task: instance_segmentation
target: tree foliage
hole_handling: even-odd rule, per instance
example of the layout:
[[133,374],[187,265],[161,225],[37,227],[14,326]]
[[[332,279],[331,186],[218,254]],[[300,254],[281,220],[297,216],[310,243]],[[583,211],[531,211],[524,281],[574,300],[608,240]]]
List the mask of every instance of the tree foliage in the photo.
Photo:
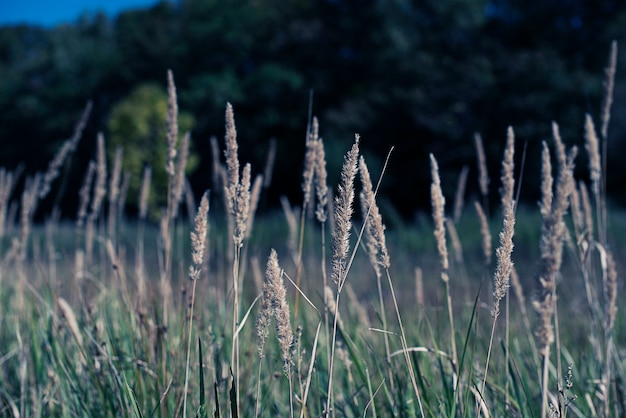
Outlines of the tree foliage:
[[[298,197],[300,180],[283,174],[297,172],[300,159],[290,158],[303,152],[310,90],[314,92],[313,113],[318,116],[329,151],[329,172],[337,174],[341,156],[357,131],[362,136],[362,146],[373,168],[381,164],[391,144],[397,147],[382,189],[406,215],[428,201],[428,153],[435,152],[445,174],[473,161],[473,132],[482,132],[494,173],[504,146],[507,125],[513,125],[520,144],[528,143],[529,161],[539,161],[540,141],[550,136],[550,121],[558,121],[566,142],[581,142],[584,112],[597,116],[601,100],[603,70],[611,39],[620,40],[626,17],[626,4],[613,0],[600,2],[520,0],[325,0],[181,0],[177,2],[162,1],[152,7],[125,12],[112,19],[104,15],[84,16],[73,24],[46,29],[24,26],[0,27],[0,131],[4,145],[0,165],[11,167],[24,160],[28,170],[40,169],[67,135],[86,100],[94,99],[94,113],[78,156],[91,155],[96,130],[112,130],[112,110],[134,90],[150,84],[164,86],[167,68],[175,72],[180,106],[194,115],[193,135],[202,168],[190,177],[198,191],[210,187],[209,135],[223,136],[223,114],[226,101],[234,104],[243,159],[261,172],[270,137],[278,139],[277,174],[282,184],[270,190],[269,202],[276,202],[279,191]],[[617,121],[611,131],[611,146],[619,150],[619,139],[626,134],[626,127]],[[615,105],[618,109],[624,96],[619,66]],[[444,192],[449,195],[456,182],[454,178],[443,178]],[[528,190],[538,190],[535,176],[527,174]],[[617,172],[609,178],[624,181]],[[532,192],[521,199],[535,200]],[[528,165],[526,173],[538,172]]]

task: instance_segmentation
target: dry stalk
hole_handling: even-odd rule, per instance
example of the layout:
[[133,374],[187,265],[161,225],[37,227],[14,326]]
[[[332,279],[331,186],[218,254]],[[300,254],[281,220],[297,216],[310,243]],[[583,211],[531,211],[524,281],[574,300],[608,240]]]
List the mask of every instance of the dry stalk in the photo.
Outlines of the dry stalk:
[[457,186],[455,195],[453,217],[453,221],[455,224],[459,222],[463,211],[464,203],[464,199],[469,171],[469,167],[464,165],[458,178]]

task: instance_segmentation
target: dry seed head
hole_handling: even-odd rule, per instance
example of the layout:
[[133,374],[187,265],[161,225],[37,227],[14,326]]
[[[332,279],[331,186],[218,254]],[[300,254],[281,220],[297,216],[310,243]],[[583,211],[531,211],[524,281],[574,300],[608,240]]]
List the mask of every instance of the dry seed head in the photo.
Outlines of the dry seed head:
[[275,138],[270,139],[270,144],[265,164],[264,168],[263,177],[264,178],[263,187],[265,189],[269,188],[272,178],[273,171],[275,163],[277,147],[277,142]]
[[237,135],[235,126],[233,109],[231,104],[227,102],[226,113],[226,117],[225,152],[227,176],[226,177],[227,182],[224,184],[226,196],[230,200],[234,200],[236,195],[236,189],[239,182],[239,169],[238,150]]
[[491,263],[492,243],[492,239],[487,218],[485,213],[482,208],[482,207],[478,201],[473,202],[479,219],[482,242],[483,255],[485,260],[485,264],[488,265]]
[[316,216],[319,222],[325,223],[327,219],[328,194],[326,161],[323,141],[321,138],[316,142],[315,163],[315,178],[317,201]]
[[[223,167],[220,161],[220,151],[218,141],[215,136],[211,136],[210,139],[211,154],[212,160],[212,180],[214,189],[217,190],[219,185],[222,183],[222,173]],[[222,185],[225,186],[225,184]]]
[[124,172],[122,182],[120,186],[119,195],[117,203],[117,212],[122,213],[126,205],[126,201],[130,184],[131,177],[132,177],[130,172]]
[[415,274],[416,296],[416,300],[419,306],[423,306],[424,304],[424,300],[423,277],[423,273],[421,268],[416,266],[415,270]]
[[292,253],[296,251],[297,246],[298,224],[297,217],[286,196],[281,196],[280,199],[281,204],[287,223],[288,223],[289,233],[288,247]]
[[93,222],[98,217],[102,202],[106,194],[106,180],[107,174],[104,135],[100,132],[97,137],[97,158],[96,177],[91,204],[91,209],[90,218]]
[[552,209],[553,191],[553,183],[551,159],[550,152],[547,144],[544,140],[542,143],[542,161],[541,190],[542,198],[540,208],[541,213],[544,218],[548,216]]
[[251,189],[250,194],[249,212],[247,218],[247,222],[245,235],[246,239],[250,237],[255,216],[258,205],[260,198],[261,191],[263,184],[263,175],[258,174],[256,177]]
[[454,206],[453,219],[454,223],[458,223],[461,217],[463,210],[464,203],[464,199],[466,188],[467,180],[469,172],[469,166],[463,166],[457,182],[457,187],[455,195]]
[[39,191],[39,198],[44,199],[47,195],[49,193],[51,184],[59,175],[59,171],[68,155],[72,152],[71,148],[72,148],[71,140],[66,140],[50,162],[47,170],[44,176],[42,185]]
[[365,307],[358,298],[356,293],[350,283],[346,283],[345,290],[346,288],[346,294],[348,298],[348,306],[355,311],[360,325],[366,328],[370,328],[370,323],[367,311]]
[[119,196],[123,154],[123,149],[120,145],[116,149],[112,171],[109,184],[109,202],[112,204],[116,204]]
[[523,288],[517,271],[514,265],[511,271],[511,284],[517,299],[518,299],[518,304],[523,316],[526,316],[526,300],[524,294]]
[[150,191],[151,180],[152,174],[152,170],[150,166],[145,166],[143,173],[139,199],[139,216],[141,220],[145,220],[147,216]]
[[479,184],[482,197],[488,195],[488,189],[490,180],[488,175],[486,157],[482,139],[481,135],[479,133],[475,133],[474,136],[475,144],[477,155],[479,175]]
[[250,210],[250,199],[251,177],[251,167],[249,163],[244,167],[241,178],[241,184],[237,185],[237,190],[234,208],[235,223],[234,240],[235,244],[239,246],[243,246],[243,241],[246,235],[247,220]]
[[593,193],[597,195],[600,191],[601,173],[601,162],[599,147],[599,142],[596,133],[592,118],[589,114],[585,114],[585,147],[587,151],[589,160],[589,170]]
[[442,279],[445,283],[448,279],[447,273],[449,268],[445,229],[444,221],[445,217],[444,213],[445,199],[442,192],[439,174],[439,168],[436,160],[432,153],[430,155],[432,180],[431,189],[431,195],[432,213],[434,224],[434,234],[441,263],[442,269]]
[[39,191],[39,199],[42,200],[46,197],[50,190],[51,183],[58,177],[60,169],[68,156],[72,154],[75,150],[77,145],[81,138],[92,108],[92,102],[89,100],[80,118],[75,127],[73,135],[71,138],[65,141],[60,149],[49,163],[48,168],[43,178],[43,182]]
[[303,174],[303,180],[302,189],[304,193],[304,202],[303,207],[306,207],[310,200],[316,160],[318,133],[318,125],[317,118],[313,117],[313,126],[307,136],[306,145]]
[[497,318],[500,312],[499,308],[500,302],[504,297],[508,290],[513,267],[513,263],[511,257],[513,250],[513,241],[515,218],[515,202],[511,201],[504,209],[505,211],[502,230],[500,234],[500,245],[496,252],[497,265],[494,277],[494,289],[493,293],[494,299],[494,303],[492,311],[492,317]]
[[591,203],[590,198],[586,184],[580,180],[579,185],[580,196],[581,200],[583,209],[585,226],[585,233],[588,240],[593,240],[594,230],[593,211]]
[[606,139],[608,134],[608,128],[610,117],[610,112],[612,104],[617,58],[617,41],[613,40],[611,44],[611,49],[608,64],[605,70],[606,78],[604,82],[604,95],[602,107],[601,118],[602,123],[601,132],[602,138]]
[[175,174],[173,179],[172,198],[170,216],[171,219],[175,219],[178,214],[178,210],[182,198],[185,185],[185,172],[189,154],[190,133],[188,131],[184,136],[180,147],[180,151],[176,163]]
[[446,217],[445,221],[445,225],[449,235],[453,251],[454,251],[454,257],[455,261],[459,264],[463,264],[463,254],[462,245],[460,240],[454,223],[452,219]]
[[573,221],[575,226],[578,233],[581,233],[584,229],[584,218],[581,206],[580,196],[576,184],[573,184],[571,188],[570,203],[571,212]]
[[290,322],[289,306],[286,299],[286,291],[282,277],[283,272],[279,265],[276,251],[272,249],[267,263],[266,278],[270,285],[268,291],[274,316],[276,321],[276,331],[284,365],[288,366],[290,362],[291,347],[293,340],[293,334]]
[[533,305],[539,316],[539,323],[536,330],[540,355],[545,356],[549,351],[549,347],[554,340],[553,318],[556,299],[556,277],[561,266],[563,242],[566,230],[563,220],[563,216],[569,205],[569,198],[573,182],[573,161],[576,154],[576,147],[572,148],[564,163],[560,162],[565,154],[565,148],[560,139],[557,126],[553,123],[553,129],[559,162],[559,172],[556,187],[556,193],[550,212],[543,215],[543,222],[540,245],[541,256],[538,277],[538,292]]
[[167,155],[166,172],[170,177],[174,177],[175,174],[174,161],[177,155],[176,146],[178,139],[178,114],[177,95],[172,70],[167,70],[168,94],[167,128]]
[[57,304],[60,310],[62,315],[65,319],[67,323],[68,327],[70,331],[73,335],[82,352],[83,343],[82,334],[81,336],[79,325],[73,310],[67,301],[60,296],[57,300]]
[[350,231],[352,227],[353,202],[355,193],[354,188],[354,181],[358,168],[359,142],[359,134],[355,135],[355,141],[351,149],[344,158],[344,163],[341,174],[341,181],[338,187],[338,193],[335,199],[335,220],[333,241],[332,274],[333,281],[341,288],[346,277],[347,271],[347,258],[349,250],[349,245]]
[[514,176],[514,150],[515,140],[513,128],[509,125],[507,132],[507,140],[504,155],[502,162],[501,183],[502,181],[501,195],[501,199],[503,211],[507,211],[506,207],[510,205],[513,199],[515,181]]
[[342,319],[338,311],[334,291],[328,286],[324,286],[324,299],[326,307],[331,314],[332,315],[337,318],[337,323],[340,329],[345,329],[343,324]]
[[607,305],[606,312],[606,329],[609,333],[613,328],[617,312],[617,300],[618,292],[617,271],[615,261],[612,252],[608,249],[606,249],[606,273],[605,296]]
[[207,231],[208,229],[208,213],[209,207],[208,192],[205,192],[202,197],[195,219],[195,227],[191,235],[192,261],[194,265],[190,269],[190,279],[195,280],[199,279],[200,269],[202,264],[205,251]]
[[89,200],[91,188],[93,180],[96,170],[96,164],[92,159],[88,166],[87,172],[84,178],[83,183],[79,191],[79,209],[77,215],[77,226],[82,227],[87,216],[87,209],[89,206]]
[[361,156],[359,161],[362,187],[361,198],[361,203],[363,215],[365,217],[366,227],[367,246],[373,265],[378,265],[386,270],[390,265],[390,258],[387,249],[385,235],[385,229],[379,209],[376,203],[373,186],[367,165],[363,156]]

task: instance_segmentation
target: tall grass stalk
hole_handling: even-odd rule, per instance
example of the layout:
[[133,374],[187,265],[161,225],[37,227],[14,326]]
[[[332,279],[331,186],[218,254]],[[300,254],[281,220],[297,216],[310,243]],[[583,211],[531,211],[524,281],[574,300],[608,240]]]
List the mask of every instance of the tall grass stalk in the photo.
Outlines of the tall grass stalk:
[[[435,227],[434,232],[441,265],[441,278],[444,284],[447,304],[448,315],[451,337],[450,342],[454,367],[458,368],[458,360],[456,344],[455,331],[449,280],[449,269],[448,252],[446,243],[445,222],[445,199],[442,192],[438,166],[437,161],[434,156],[430,153],[431,171],[432,180],[431,187],[431,192],[432,214]],[[452,386],[456,387],[456,380]]]
[[191,345],[193,330],[194,309],[197,283],[200,277],[207,237],[208,221],[207,217],[209,208],[208,193],[204,192],[195,220],[195,227],[193,232],[191,232],[192,258],[193,265],[189,269],[189,279],[192,280],[192,291],[189,312],[189,325],[185,373],[185,380],[183,394],[183,417],[186,417],[188,388],[189,380],[189,372],[191,353]]

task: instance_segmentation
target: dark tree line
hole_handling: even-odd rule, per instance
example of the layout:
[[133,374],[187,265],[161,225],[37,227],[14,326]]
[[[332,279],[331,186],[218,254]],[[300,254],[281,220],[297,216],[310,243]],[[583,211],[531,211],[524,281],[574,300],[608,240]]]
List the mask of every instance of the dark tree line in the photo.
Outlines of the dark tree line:
[[[209,136],[223,137],[223,117],[226,100],[234,105],[242,157],[260,173],[271,137],[278,142],[276,176],[267,202],[275,203],[279,194],[288,194],[295,203],[300,200],[299,187],[310,91],[314,91],[313,113],[318,116],[334,181],[344,154],[357,131],[372,170],[376,176],[391,145],[396,146],[380,194],[405,216],[428,205],[428,152],[436,153],[442,169],[445,192],[451,197],[461,165],[470,164],[470,194],[475,187],[473,132],[480,132],[485,140],[493,182],[497,181],[507,125],[514,127],[520,152],[527,142],[523,200],[537,200],[539,142],[550,137],[550,121],[557,120],[566,143],[581,143],[584,112],[597,118],[601,104],[603,73],[611,40],[621,40],[626,21],[626,4],[616,0],[594,2],[579,0],[540,1],[502,0],[324,0],[181,0],[123,13],[112,19],[102,15],[83,16],[75,24],[46,29],[29,26],[0,27],[0,166],[13,168],[22,161],[28,172],[43,169],[63,140],[68,137],[87,100],[93,100],[94,108],[85,136],[66,171],[70,189],[76,190],[95,145],[95,132],[106,131],[112,108],[142,84],[165,86],[167,68],[174,70],[180,108],[194,116],[193,142],[200,161],[190,180],[198,192],[211,186]],[[615,200],[623,199],[614,185],[626,181],[626,175],[617,169],[620,155],[625,149],[626,123],[616,116],[625,107],[622,64],[618,64],[614,117],[610,131],[609,189]],[[68,192],[65,204],[74,209],[77,196]]]

